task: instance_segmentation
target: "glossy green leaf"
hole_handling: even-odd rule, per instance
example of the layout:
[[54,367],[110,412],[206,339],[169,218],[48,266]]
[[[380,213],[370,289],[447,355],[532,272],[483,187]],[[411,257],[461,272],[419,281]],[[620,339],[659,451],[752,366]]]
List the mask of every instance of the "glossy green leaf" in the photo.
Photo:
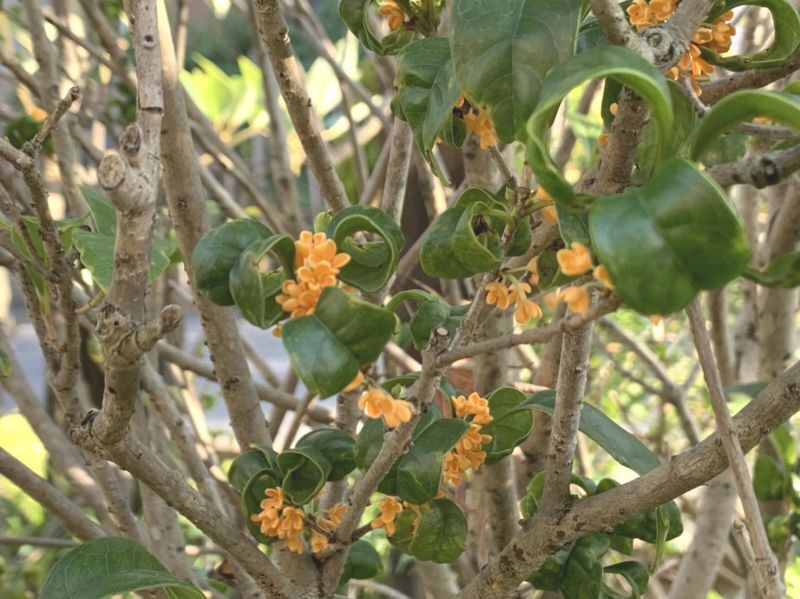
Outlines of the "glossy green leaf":
[[[91,232],[83,229],[76,229],[72,231],[73,244],[80,254],[82,264],[89,270],[95,283],[106,293],[111,285],[114,266],[114,255],[115,237]],[[153,244],[147,281],[152,282],[172,263],[172,258],[177,249],[175,242],[171,240],[156,240]]]
[[42,599],[100,599],[113,595],[149,589],[167,589],[175,599],[203,599],[203,594],[190,584],[171,575],[161,563],[140,545],[128,539],[113,537],[106,537],[89,541],[70,551],[55,565],[48,575],[38,596]]
[[542,90],[542,80],[552,68],[564,62],[574,53],[581,5],[580,0],[508,0],[500,4],[495,0],[460,0],[452,6],[450,29],[450,45],[457,78],[466,96],[476,105],[489,107],[498,137],[507,142],[527,139],[526,123],[534,108]]
[[491,213],[503,208],[495,197],[482,188],[470,188],[463,193],[454,207],[447,210],[438,217],[422,246],[420,260],[424,271],[430,276],[454,279],[464,278],[496,268],[501,262],[503,254],[501,239],[504,226]]
[[240,219],[225,223],[211,230],[202,237],[195,247],[192,255],[191,266],[195,284],[198,288],[207,293],[210,299],[218,305],[229,306],[235,303],[229,287],[230,273],[239,260],[243,251],[253,242],[270,237],[272,233],[267,227],[256,221],[248,219]]
[[792,56],[800,43],[800,18],[797,11],[791,3],[784,0],[730,0],[725,2],[710,14],[708,20],[710,21],[728,11],[741,6],[763,7],[770,11],[773,23],[773,39],[769,48],[747,56],[721,56],[701,47],[704,58],[713,64],[720,66],[731,71],[738,71],[762,68],[770,68],[780,66]]
[[420,560],[441,563],[451,563],[464,551],[468,530],[467,520],[463,513],[455,503],[447,498],[433,500],[419,507],[419,514],[409,508],[402,511],[396,521],[396,533],[390,537],[390,541],[402,551]]
[[691,151],[691,159],[699,160],[718,138],[739,123],[751,121],[755,117],[763,116],[800,131],[800,99],[793,94],[760,90],[741,90],[720,99],[705,116],[696,131]]
[[[660,462],[657,456],[637,438],[618,425],[602,412],[590,404],[584,403],[582,409],[579,427],[581,432],[588,436],[605,450],[619,463],[633,470],[639,474],[643,474],[659,466]],[[524,405],[529,407],[553,415],[555,403],[555,392],[549,390],[536,393],[528,397]]]
[[450,131],[452,140],[452,134],[455,130],[452,122],[455,118],[453,112],[454,105],[460,94],[460,89],[455,77],[448,40],[440,37],[430,37],[411,43],[400,52],[397,59],[397,74],[395,80],[397,92],[392,105],[395,114],[407,122],[413,131],[416,143],[421,153],[436,171],[438,166],[432,152],[434,146],[443,129]]
[[603,569],[605,574],[613,574],[623,577],[627,582],[631,589],[631,595],[620,595],[615,593],[614,595],[607,594],[608,597],[627,599],[638,599],[644,594],[647,589],[649,581],[649,575],[647,570],[639,561],[626,561],[607,566]]
[[286,450],[277,456],[277,462],[283,473],[281,487],[294,504],[303,505],[313,499],[326,482],[341,480],[355,468],[354,439],[342,431],[330,428],[321,428],[307,433],[297,442],[294,448]]
[[699,291],[719,288],[742,273],[751,255],[740,219],[717,184],[690,162],[675,158],[662,164],[644,187],[630,188],[621,194],[596,198],[592,205],[590,217],[592,248],[608,271],[620,298],[632,308],[645,314],[667,315],[686,307]]
[[421,304],[416,311],[410,321],[410,330],[415,348],[420,350],[427,346],[433,330],[439,327],[443,327],[452,335],[462,320],[468,306],[451,306],[441,299],[437,297]]
[[400,459],[397,469],[397,494],[400,498],[413,504],[422,504],[434,498],[439,491],[444,458],[446,453],[451,450],[470,426],[462,419],[442,418],[433,421],[413,441],[411,449]]
[[550,557],[541,568],[528,579],[537,589],[559,591],[565,599],[598,599],[602,586],[603,567],[600,560],[610,547],[608,535],[600,533],[593,533],[580,538]]
[[[339,251],[351,255],[351,261],[340,272],[339,279],[368,292],[378,291],[386,284],[396,269],[400,253],[405,243],[403,235],[397,223],[386,213],[376,208],[358,205],[347,208],[337,213],[328,226],[328,236],[335,241]],[[373,234],[380,238],[374,241],[357,241],[353,236],[360,233]]]
[[607,46],[574,56],[564,63],[552,69],[545,78],[539,102],[528,123],[530,141],[528,145],[531,157],[531,164],[538,181],[557,201],[567,205],[574,203],[577,199],[571,185],[565,180],[549,154],[547,147],[551,122],[562,101],[571,90],[587,81],[604,77],[610,77],[626,85],[648,102],[658,135],[658,159],[664,157],[670,144],[673,119],[671,95],[664,76],[644,59],[634,52],[620,46]]
[[231,464],[228,473],[228,479],[231,485],[237,492],[242,493],[250,480],[256,475],[262,472],[273,472],[273,464],[269,462],[262,452],[257,450],[248,450],[235,458]]
[[381,574],[383,569],[383,565],[381,556],[369,542],[363,540],[359,540],[351,544],[339,582],[339,586],[352,579],[362,580],[375,578]]
[[92,188],[81,184],[80,191],[82,196],[89,209],[94,225],[93,230],[97,233],[108,236],[116,236],[116,210],[112,204],[106,199],[104,195]]
[[484,463],[493,464],[511,454],[516,446],[520,444],[529,434],[533,424],[533,417],[529,408],[522,406],[526,399],[525,394],[511,387],[504,387],[493,392],[487,397],[490,413],[493,418],[492,422],[481,427],[481,433],[491,435],[492,440],[483,446],[487,456]]
[[764,271],[748,268],[743,272],[743,276],[763,286],[769,287],[790,288],[800,286],[800,252],[794,252],[774,258]]
[[362,471],[366,471],[372,463],[382,447],[385,430],[381,419],[373,419],[369,418],[363,425],[359,431],[355,441],[354,454],[357,467]]
[[294,278],[295,245],[293,240],[287,235],[278,234],[255,241],[245,248],[231,270],[229,276],[229,290],[242,315],[251,323],[262,328],[268,328],[287,315],[275,299],[281,291],[281,285],[285,280]]
[[323,290],[314,314],[287,320],[282,329],[282,339],[294,369],[309,390],[326,397],[338,392],[354,380],[360,366],[373,362],[380,354],[394,329],[395,317],[384,309],[361,300],[337,287],[330,287]]

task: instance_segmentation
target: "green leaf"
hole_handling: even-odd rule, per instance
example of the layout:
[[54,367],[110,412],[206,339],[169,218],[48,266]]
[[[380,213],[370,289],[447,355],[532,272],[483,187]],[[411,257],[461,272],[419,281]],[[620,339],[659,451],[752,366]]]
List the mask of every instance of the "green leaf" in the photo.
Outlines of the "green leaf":
[[451,335],[463,319],[467,306],[451,306],[440,298],[436,297],[421,304],[410,320],[410,330],[415,348],[420,350],[428,345],[432,331],[439,327],[444,327]]
[[100,599],[113,595],[149,589],[167,589],[182,599],[203,599],[203,594],[190,584],[171,575],[159,561],[138,544],[128,539],[107,537],[89,541],[70,551],[55,565],[48,575],[39,594],[40,599]]
[[753,484],[756,496],[761,501],[778,501],[783,499],[785,495],[785,473],[783,468],[776,459],[768,455],[762,455],[757,458],[753,473]]
[[762,116],[800,131],[800,100],[793,94],[760,90],[741,90],[720,99],[705,116],[695,134],[690,156],[694,160],[699,160],[719,137],[739,123],[751,121],[755,117]]
[[324,288],[313,315],[289,319],[282,327],[282,339],[294,370],[310,391],[328,397],[340,391],[355,378],[361,365],[369,364],[378,358],[394,329],[395,319],[387,310],[360,300],[337,287]]
[[380,450],[382,446],[385,431],[382,420],[380,419],[367,419],[360,430],[356,438],[354,450],[355,460],[356,464],[361,471],[365,472],[371,465]]
[[462,419],[442,418],[435,420],[413,440],[411,450],[401,458],[397,470],[397,494],[400,498],[413,504],[422,504],[434,498],[439,490],[443,464],[445,454],[450,451],[461,437],[469,429],[469,424]]
[[419,507],[420,515],[411,509],[406,509],[401,512],[396,521],[396,532],[388,539],[402,551],[420,560],[441,563],[451,563],[464,551],[468,530],[466,517],[456,504],[450,500],[442,498],[433,500]]
[[546,76],[538,104],[528,123],[529,145],[532,167],[539,183],[560,203],[568,205],[578,201],[571,186],[564,178],[550,156],[547,146],[550,126],[560,104],[570,91],[584,82],[603,77],[610,77],[629,87],[649,103],[652,117],[656,124],[658,136],[657,156],[659,160],[665,156],[670,145],[673,118],[671,96],[664,77],[658,70],[637,54],[625,48],[617,46],[607,46],[574,56],[564,63],[552,69]]
[[302,437],[293,448],[282,452],[277,458],[277,462],[284,474],[281,487],[294,504],[303,505],[312,500],[327,481],[341,480],[355,468],[354,439],[342,431],[330,428],[321,428],[310,432]]
[[267,459],[261,451],[255,450],[249,450],[237,456],[232,462],[228,472],[228,479],[232,487],[241,494],[247,485],[254,476],[260,473],[273,471],[273,466]]
[[[80,254],[82,264],[89,270],[94,281],[106,293],[111,285],[114,266],[114,257],[115,237],[92,232],[81,229],[74,229],[72,233],[73,244]],[[152,282],[171,264],[172,258],[177,249],[175,242],[171,240],[156,240],[153,244],[148,275],[148,282]]]
[[381,556],[369,542],[362,540],[358,540],[352,544],[349,550],[339,583],[340,586],[352,579],[362,580],[375,578],[381,574],[383,569],[383,565]]
[[610,547],[608,535],[600,533],[594,533],[582,537],[549,558],[541,568],[528,579],[537,589],[556,591],[560,591],[565,599],[595,599],[599,596],[602,585],[603,566],[600,560]]
[[13,370],[11,360],[8,354],[4,351],[0,349],[0,378],[7,378],[12,374]]
[[295,245],[293,240],[287,235],[277,234],[264,239],[255,241],[245,248],[231,270],[229,276],[229,290],[243,316],[251,323],[262,328],[268,328],[287,315],[275,299],[280,292],[282,283],[288,279],[294,278]]
[[621,194],[596,198],[591,207],[590,228],[593,249],[613,280],[617,294],[629,307],[646,314],[666,315],[686,307],[700,290],[716,289],[738,276],[746,266],[751,254],[740,219],[717,184],[694,165],[682,159],[674,158],[662,164],[644,187],[630,188]]
[[508,0],[501,4],[494,0],[461,0],[453,5],[450,26],[450,45],[457,78],[466,96],[476,105],[489,107],[498,137],[507,142],[526,139],[526,123],[534,108],[543,86],[542,80],[549,71],[566,60],[574,53],[581,5],[580,0]]
[[647,589],[649,581],[649,575],[647,570],[639,561],[626,561],[607,566],[603,569],[605,574],[615,574],[623,577],[631,588],[631,594],[627,596],[621,595],[625,599],[638,599],[644,594]]
[[[339,278],[343,281],[368,292],[378,291],[386,284],[396,269],[399,255],[405,244],[404,237],[397,223],[386,213],[376,208],[358,205],[347,208],[337,213],[328,226],[328,235],[336,243],[338,250],[351,255],[351,261],[340,271]],[[374,241],[357,241],[353,236],[360,233],[375,234],[381,239]]]
[[[604,449],[619,463],[633,470],[641,475],[659,466],[660,462],[656,454],[635,437],[619,426],[602,412],[590,404],[584,403],[582,409],[579,429]],[[528,397],[523,405],[553,415],[555,402],[555,392],[549,390],[536,393]]]
[[411,43],[402,50],[397,59],[397,74],[395,80],[397,91],[395,99],[392,104],[394,112],[409,124],[413,131],[416,143],[421,153],[436,170],[438,169],[432,150],[443,129],[453,130],[453,107],[460,94],[451,59],[449,43],[446,38],[431,37]]
[[340,16],[350,30],[366,48],[378,54],[394,54],[413,39],[413,31],[399,30],[388,35],[381,40],[378,39],[369,26],[369,11],[372,0],[341,0],[340,7]]
[[274,542],[277,538],[264,535],[260,530],[260,525],[251,520],[250,516],[261,512],[260,502],[266,498],[265,492],[267,489],[281,487],[280,473],[272,470],[264,470],[254,474],[241,491],[241,496],[242,508],[248,529],[256,540],[262,543],[267,544]]
[[771,12],[773,24],[773,41],[769,48],[747,56],[721,56],[702,47],[703,57],[711,63],[732,71],[738,71],[781,66],[786,60],[792,56],[800,43],[800,17],[793,5],[785,0],[735,0],[725,2],[709,15],[708,22],[728,11],[741,6],[751,6],[767,8]]
[[504,207],[487,191],[480,188],[470,188],[463,193],[454,207],[447,210],[438,217],[423,244],[420,258],[423,269],[429,276],[453,279],[460,279],[493,269],[500,265],[503,254],[501,239],[503,227],[491,213]]
[[656,519],[656,547],[654,560],[650,567],[649,572],[654,573],[662,558],[670,530],[670,522],[668,515],[667,507],[663,505],[655,509]]
[[528,407],[520,407],[526,399],[525,394],[511,387],[504,387],[493,392],[487,397],[490,414],[493,418],[492,422],[481,427],[481,434],[492,435],[492,440],[482,447],[487,455],[485,463],[492,464],[511,454],[516,446],[526,439],[529,434],[533,424],[533,417]]
[[84,200],[88,207],[95,226],[94,231],[100,234],[114,237],[116,234],[116,210],[112,204],[106,199],[104,195],[92,188],[81,184],[80,191]]
[[[658,543],[663,534],[664,540],[671,540],[681,535],[683,531],[681,513],[674,501],[670,501],[654,510],[634,516],[615,528],[614,534],[620,536],[633,539],[637,538],[649,543]],[[597,483],[596,495],[620,486],[616,481],[606,478]],[[659,517],[663,518],[659,524]],[[660,517],[658,511],[662,512]]]
[[204,291],[214,303],[224,306],[234,305],[234,299],[229,287],[230,273],[239,260],[242,253],[249,245],[255,241],[272,236],[272,231],[259,222],[248,219],[238,219],[216,227],[204,235],[196,245],[191,258],[191,265],[194,281],[198,288]]
[[774,258],[764,271],[760,271],[750,268],[746,268],[743,273],[744,277],[766,287],[790,288],[797,287],[800,283],[800,252],[794,252]]

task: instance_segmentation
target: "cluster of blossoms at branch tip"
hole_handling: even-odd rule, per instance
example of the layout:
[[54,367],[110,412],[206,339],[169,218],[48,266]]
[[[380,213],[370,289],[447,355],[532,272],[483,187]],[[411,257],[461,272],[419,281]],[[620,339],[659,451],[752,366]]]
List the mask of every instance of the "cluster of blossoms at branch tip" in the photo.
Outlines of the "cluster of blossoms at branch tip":
[[379,514],[370,524],[371,528],[375,529],[380,528],[385,528],[387,536],[391,536],[396,532],[395,521],[397,517],[404,509],[403,505],[397,498],[390,496],[386,496],[378,503]]
[[389,393],[378,387],[373,387],[362,394],[358,403],[359,407],[369,418],[376,419],[382,417],[387,427],[392,428],[396,427],[401,423],[409,422],[412,416],[411,405],[407,401],[393,398]]
[[291,279],[283,282],[282,292],[275,299],[292,318],[313,314],[323,289],[338,285],[338,273],[350,260],[349,254],[337,252],[337,245],[322,232],[314,233],[303,231],[295,242],[295,258],[296,280]]
[[405,13],[397,4],[394,0],[387,0],[379,7],[379,14],[387,20],[387,24],[390,30],[395,31],[403,27],[405,20]]
[[493,419],[490,413],[487,400],[472,392],[468,397],[460,396],[453,398],[452,402],[455,415],[460,418],[472,415],[470,427],[462,436],[451,451],[445,456],[443,477],[445,481],[455,484],[460,483],[468,469],[475,470],[483,464],[486,459],[486,454],[482,446],[493,440],[491,436],[480,432],[482,426],[491,423]]
[[[562,273],[568,276],[580,276],[591,271],[595,280],[599,282],[602,288],[610,291],[614,288],[606,268],[602,265],[594,266],[590,249],[580,242],[573,242],[569,248],[563,248],[556,253],[556,258]],[[564,289],[555,295],[548,297],[552,307],[563,301],[573,313],[580,314],[587,312],[590,306],[590,298],[587,286],[572,286]]]
[[[252,522],[259,524],[261,533],[265,535],[282,539],[284,547],[288,550],[300,554],[304,553],[303,533],[305,526],[303,509],[286,505],[283,489],[279,487],[265,489],[265,499],[260,502],[261,512],[249,516]],[[326,517],[318,516],[316,520],[318,527],[326,532],[332,531],[341,521],[346,509],[345,504],[337,504],[328,509]],[[317,553],[326,548],[329,542],[327,536],[316,530],[311,533],[310,542],[312,552]]]
[[455,104],[455,108],[462,112],[465,123],[467,134],[475,133],[479,139],[479,144],[481,148],[486,149],[497,144],[498,139],[490,117],[490,110],[487,106],[482,108],[471,105],[463,95],[460,95]]
[[541,318],[543,313],[540,306],[528,298],[528,294],[532,291],[531,285],[537,285],[539,280],[535,257],[528,263],[527,270],[531,273],[530,283],[518,280],[510,274],[503,275],[501,280],[488,283],[485,287],[486,293],[486,304],[495,305],[499,308],[505,310],[512,304],[516,304],[514,316],[517,322],[524,324],[533,319]]
[[[699,27],[689,44],[688,50],[666,74],[675,81],[680,77],[688,79],[695,93],[699,96],[702,92],[697,83],[707,81],[709,74],[713,73],[714,67],[701,57],[701,46],[719,54],[729,51],[731,44],[731,38],[736,32],[735,26],[730,23],[733,17],[733,12],[729,11],[710,22]],[[677,0],[635,0],[626,10],[631,22],[639,31],[654,26],[669,19],[677,8]]]

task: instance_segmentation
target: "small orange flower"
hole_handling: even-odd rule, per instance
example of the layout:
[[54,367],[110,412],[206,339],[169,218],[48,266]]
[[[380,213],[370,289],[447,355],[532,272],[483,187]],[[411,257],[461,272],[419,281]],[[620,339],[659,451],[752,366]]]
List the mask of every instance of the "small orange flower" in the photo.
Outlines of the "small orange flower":
[[600,146],[607,146],[609,142],[609,137],[607,134],[603,133],[598,136],[597,141]]
[[319,517],[317,521],[320,527],[324,530],[328,532],[332,531],[335,527],[339,525],[343,516],[347,509],[347,505],[339,503],[332,506],[327,510],[327,518]]
[[712,40],[707,44],[709,49],[719,54],[726,52],[730,49],[732,42],[731,38],[736,32],[735,26],[729,23],[733,16],[733,12],[729,11],[720,17],[714,20],[712,27]]
[[481,148],[486,149],[497,144],[498,139],[490,117],[488,108],[481,108],[475,112],[471,111],[464,116],[467,134],[474,133],[479,137]]
[[551,225],[555,225],[558,221],[558,217],[557,210],[555,206],[548,206],[542,209],[542,214],[544,222]]
[[541,186],[536,189],[536,197],[541,201],[553,201],[553,197],[547,192],[548,191]]
[[267,498],[261,501],[260,505],[262,509],[271,509],[278,510],[284,507],[285,496],[281,487],[277,487],[273,488],[269,488],[264,491]]
[[559,293],[559,299],[567,304],[567,305],[572,312],[578,314],[583,314],[588,311],[590,304],[590,298],[587,289],[583,287],[568,287]]
[[350,392],[356,390],[364,381],[364,375],[360,370],[354,379],[341,391],[346,392]]
[[269,536],[278,536],[278,528],[280,524],[280,517],[278,511],[275,509],[266,509],[257,514],[253,514],[249,517],[251,521],[260,525],[260,530],[262,534]]
[[610,290],[614,290],[614,287],[609,275],[608,271],[604,265],[598,265],[593,272],[593,276],[596,280],[600,281],[604,288]]
[[322,551],[328,547],[329,541],[327,537],[321,533],[317,531],[313,531],[310,537],[310,544],[312,553],[318,553]]
[[305,548],[303,542],[302,535],[298,533],[286,537],[283,541],[283,546],[288,550],[295,553],[300,554],[304,553]]
[[635,26],[638,31],[647,27],[655,25],[656,21],[649,4],[646,0],[634,0],[628,7],[626,11],[629,17],[631,24]]
[[531,285],[536,286],[540,283],[540,275],[538,271],[538,255],[529,260],[527,265],[527,269],[531,274],[529,281]]
[[589,249],[583,244],[579,242],[572,242],[570,249],[565,248],[558,251],[556,255],[559,266],[562,272],[568,276],[577,276],[585,273],[592,269],[592,258]]
[[614,102],[615,103],[611,103],[609,107],[609,111],[612,115],[616,116],[618,112],[618,103]]
[[402,10],[396,3],[394,0],[388,0],[379,8],[379,14],[387,19],[387,23],[391,31],[394,31],[402,27],[405,19],[405,14]]
[[518,302],[515,312],[515,320],[521,324],[525,324],[531,320],[541,318],[543,314],[541,307],[536,303],[526,298],[523,302]]
[[473,415],[472,423],[481,425],[490,423],[493,419],[490,413],[488,405],[488,400],[473,392],[467,397],[460,395],[452,399],[453,407],[456,417],[461,418],[469,415]]
[[382,389],[375,387],[363,393],[359,401],[359,408],[369,417],[375,419],[382,417],[389,428],[395,428],[401,423],[411,421],[412,415],[410,404],[406,401],[392,398],[387,392]]
[[651,12],[656,21],[661,22],[668,20],[675,11],[677,4],[676,0],[650,0],[649,7]]
[[531,287],[528,283],[522,282],[513,282],[509,287],[509,294],[511,297],[513,302],[519,303],[527,300],[527,294],[531,292]]
[[384,414],[384,421],[389,428],[395,428],[402,423],[408,422],[412,419],[412,414],[410,405],[408,401],[397,399],[392,400],[392,409],[391,413]]
[[396,518],[403,510],[402,504],[395,497],[387,496],[382,499],[379,504],[380,515],[371,522],[372,529],[385,528],[387,536],[391,536],[396,532],[395,522]]
[[489,305],[497,305],[497,307],[504,310],[511,304],[511,298],[507,288],[500,282],[495,281],[488,283],[485,287],[486,293],[486,303]]
[[283,508],[282,518],[278,530],[278,537],[283,538],[297,535],[302,532],[304,526],[303,515],[303,511],[301,508],[289,507]]

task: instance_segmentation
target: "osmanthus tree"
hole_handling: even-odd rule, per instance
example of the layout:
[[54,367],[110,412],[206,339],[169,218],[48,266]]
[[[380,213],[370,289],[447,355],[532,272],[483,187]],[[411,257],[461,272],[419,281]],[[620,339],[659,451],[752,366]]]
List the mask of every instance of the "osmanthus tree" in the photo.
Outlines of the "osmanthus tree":
[[[255,0],[243,9],[252,26],[254,62],[239,62],[242,76],[258,81],[269,119],[232,109],[234,84],[210,60],[201,63],[208,80],[231,84],[221,101],[204,102],[205,91],[180,70],[186,53],[186,11],[157,1],[54,3],[25,0],[0,15],[3,40],[0,57],[26,115],[7,119],[0,147],[0,242],[44,354],[55,412],[47,412],[26,382],[8,339],[2,336],[2,384],[47,450],[55,477],[43,479],[5,449],[0,449],[0,473],[41,504],[80,544],[55,563],[38,596],[83,599],[133,591],[171,597],[259,597],[408,596],[420,592],[391,576],[406,567],[386,554],[409,556],[428,597],[517,597],[548,590],[572,599],[640,597],[651,583],[659,597],[705,597],[723,560],[739,497],[742,517],[734,523],[740,587],[756,597],[781,597],[797,528],[794,439],[787,422],[800,408],[800,366],[791,366],[800,271],[798,242],[800,91],[785,79],[799,68],[800,16],[787,0],[591,0],[341,0],[340,18],[360,44],[365,74],[361,81],[344,68],[313,7],[304,1]],[[324,95],[305,84],[285,15],[294,33],[332,68],[348,133],[338,146],[314,106]],[[192,375],[218,380],[237,445],[224,466],[191,384]],[[646,444],[626,408],[584,399],[619,395],[631,379],[660,408],[660,443]],[[292,365],[285,382],[237,327],[237,315],[280,338]],[[180,348],[181,307],[197,311],[214,365]],[[668,542],[682,534],[686,512],[693,513],[694,537],[678,569],[660,566]],[[411,240],[399,223],[416,191],[427,211],[424,232]],[[587,465],[586,440],[596,453],[634,472],[623,484]],[[647,316],[680,345],[680,358],[647,340]],[[386,132],[379,155],[367,157],[359,134],[376,126]],[[686,438],[669,448],[662,429],[670,405]],[[101,371],[100,402],[95,407],[86,363]],[[708,483],[697,510],[675,500]],[[529,369],[524,381],[509,367],[517,349]],[[291,147],[302,148],[303,178],[294,175]],[[744,394],[750,398],[733,418],[727,401]],[[759,445],[752,476],[744,455]],[[428,284],[408,283],[419,265]],[[707,295],[710,332],[698,297]],[[328,206],[311,218],[315,196]],[[710,409],[686,400],[707,395]],[[319,400],[336,397],[333,414]],[[260,401],[274,405],[267,423]],[[267,383],[253,382],[251,363]],[[218,215],[212,228],[207,196]]]

